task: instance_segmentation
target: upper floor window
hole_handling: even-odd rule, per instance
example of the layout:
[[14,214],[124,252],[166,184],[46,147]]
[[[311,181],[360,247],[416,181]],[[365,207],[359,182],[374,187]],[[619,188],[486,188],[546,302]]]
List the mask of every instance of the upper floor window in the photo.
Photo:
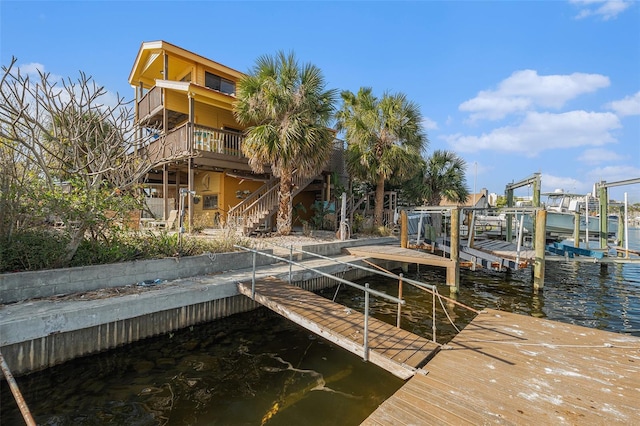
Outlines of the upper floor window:
[[219,91],[226,94],[235,95],[235,83],[232,81],[223,78],[217,75],[205,71],[205,86],[212,89]]

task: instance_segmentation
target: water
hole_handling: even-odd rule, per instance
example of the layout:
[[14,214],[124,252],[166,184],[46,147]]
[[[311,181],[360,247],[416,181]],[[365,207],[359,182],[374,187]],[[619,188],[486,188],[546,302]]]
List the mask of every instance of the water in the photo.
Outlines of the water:
[[[357,425],[402,385],[403,381],[347,352],[328,343],[265,309],[255,311],[153,338],[107,352],[78,359],[48,370],[16,379],[38,425]],[[604,270],[599,264],[546,262],[545,289],[537,294],[533,292],[530,269],[509,274],[461,271],[461,287],[457,301],[476,308],[492,308],[631,335],[640,336],[640,264],[610,265]],[[402,327],[429,338],[432,332],[431,296],[405,284],[404,295],[408,302],[403,309]],[[6,383],[2,381],[0,413],[0,423],[4,426],[24,424]],[[409,270],[409,276],[438,285],[443,295],[448,295],[443,269],[423,268]],[[444,343],[455,335],[455,328],[448,322],[441,306],[436,309],[437,340]],[[372,298],[372,312],[379,318],[395,324],[396,306]],[[364,297],[356,291],[340,289],[335,300],[357,309],[364,306]],[[444,304],[459,329],[471,320],[474,315],[462,307]],[[372,277],[365,279],[373,288],[397,295],[397,282]],[[630,231],[630,248],[640,249],[640,228]],[[325,296],[333,299],[335,290],[326,290]]]

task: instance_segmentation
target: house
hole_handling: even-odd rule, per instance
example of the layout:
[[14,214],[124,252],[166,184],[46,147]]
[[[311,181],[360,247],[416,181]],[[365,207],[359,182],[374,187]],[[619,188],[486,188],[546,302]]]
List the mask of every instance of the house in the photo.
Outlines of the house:
[[[159,218],[166,219],[170,211],[185,206],[189,224],[197,223],[205,227],[213,227],[219,223],[235,224],[247,234],[263,225],[271,226],[272,217],[277,210],[279,180],[270,175],[268,166],[264,174],[253,173],[242,150],[244,128],[235,121],[233,113],[236,85],[244,74],[239,71],[164,41],[142,42],[129,77],[129,82],[135,89],[135,118],[140,134],[153,133],[153,138],[147,148],[157,164],[148,174],[145,185],[149,210]],[[302,203],[310,215],[313,201],[331,201],[332,172],[344,177],[343,142],[336,140],[332,157],[319,176],[309,179],[295,179],[293,206]]]
[[450,201],[445,196],[440,203],[440,206],[450,206],[465,207],[480,208],[485,209],[489,207],[488,196],[488,189],[483,188],[480,193],[473,194],[469,194],[465,202],[463,203],[458,203]]

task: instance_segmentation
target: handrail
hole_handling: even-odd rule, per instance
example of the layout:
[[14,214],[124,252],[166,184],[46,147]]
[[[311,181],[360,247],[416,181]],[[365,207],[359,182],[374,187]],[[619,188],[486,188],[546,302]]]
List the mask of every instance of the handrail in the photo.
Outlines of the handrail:
[[[301,253],[313,256],[336,263],[349,266],[379,275],[381,275],[390,278],[397,279],[398,275],[385,271],[382,271],[351,263],[342,261],[319,254],[296,248],[292,246],[285,246],[270,242],[266,242],[269,244],[278,247],[291,249]],[[411,279],[403,277],[404,281],[419,287],[425,287],[436,292],[438,291],[436,286]]]
[[[271,254],[262,252],[258,250],[238,245],[234,245],[234,247],[243,250],[268,257],[294,265],[304,269],[312,271],[321,275],[339,282],[353,287],[363,291],[367,291],[365,287],[344,279],[302,264],[294,261]],[[396,303],[400,303],[404,305],[405,301],[385,293],[370,289],[369,288],[368,292]],[[255,282],[253,284],[255,288]]]
[[[255,289],[256,255],[258,254],[272,258],[281,261],[287,262],[291,265],[295,265],[301,268],[312,271],[320,275],[363,291],[365,295],[364,320],[363,331],[363,360],[369,361],[369,338],[368,334],[369,330],[369,296],[372,294],[391,301],[398,304],[398,307],[407,303],[403,300],[375,290],[370,289],[367,282],[364,287],[352,282],[313,268],[301,264],[292,260],[283,258],[269,253],[265,253],[258,250],[236,245],[233,247],[253,253],[253,266],[252,283],[251,298],[255,301]],[[435,300],[433,309],[435,317]],[[434,330],[434,340],[435,343],[435,331]],[[291,268],[290,270],[290,278],[291,276]],[[435,330],[435,322],[433,326]]]
[[[256,195],[257,199],[253,200],[254,197],[249,197],[228,211],[228,216],[233,219],[238,223],[238,218],[242,217],[246,219],[242,222],[243,232],[254,230],[256,225],[277,208],[278,202],[279,179],[271,179],[257,191],[258,195]],[[304,189],[308,183],[312,181],[315,177],[300,177],[294,170],[293,183],[297,189],[293,191],[292,196],[294,196]]]

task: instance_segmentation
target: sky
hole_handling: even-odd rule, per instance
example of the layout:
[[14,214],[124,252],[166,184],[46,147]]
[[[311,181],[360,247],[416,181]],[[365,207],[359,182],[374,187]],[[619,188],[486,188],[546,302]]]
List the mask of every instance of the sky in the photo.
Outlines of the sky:
[[[258,56],[293,51],[301,63],[312,63],[321,69],[330,88],[355,92],[361,87],[371,87],[376,95],[401,92],[420,106],[429,143],[425,156],[438,149],[454,151],[466,161],[467,186],[471,193],[485,189],[503,195],[507,184],[541,173],[543,193],[561,189],[582,195],[592,191],[595,182],[613,182],[640,177],[640,2],[623,0],[471,1],[336,1],[235,1],[231,2],[209,1],[0,1],[0,60],[4,68],[14,56],[23,71],[42,69],[56,78],[77,79],[82,70],[110,92],[133,100],[134,92],[127,81],[141,43],[161,39],[243,72],[249,72]],[[609,197],[621,201],[626,191],[630,203],[640,203],[640,184],[610,188]],[[515,196],[532,196],[530,186],[516,190]]]

